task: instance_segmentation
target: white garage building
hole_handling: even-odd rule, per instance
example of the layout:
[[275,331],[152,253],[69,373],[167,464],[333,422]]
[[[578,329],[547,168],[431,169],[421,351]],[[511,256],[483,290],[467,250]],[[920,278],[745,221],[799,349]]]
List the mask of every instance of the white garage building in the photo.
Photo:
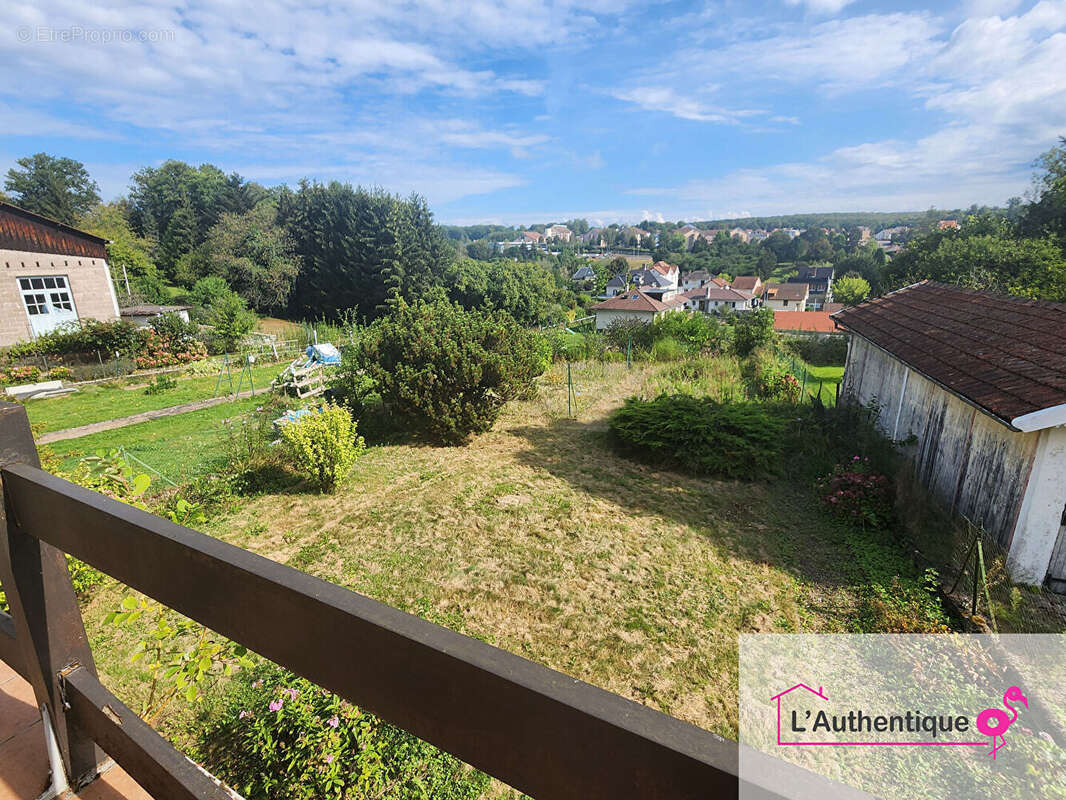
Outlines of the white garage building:
[[875,401],[881,408],[878,424],[894,440],[917,437],[912,452],[920,478],[944,504],[978,523],[1008,551],[1008,563],[1015,579],[1066,592],[1066,305],[969,290],[932,282],[922,282],[832,315],[838,327],[852,334],[844,378],[843,395],[865,405]]

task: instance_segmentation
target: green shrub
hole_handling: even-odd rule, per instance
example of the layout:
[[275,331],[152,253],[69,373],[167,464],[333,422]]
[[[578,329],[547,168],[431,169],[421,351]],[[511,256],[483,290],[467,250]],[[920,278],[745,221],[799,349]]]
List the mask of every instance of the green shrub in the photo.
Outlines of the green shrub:
[[681,345],[688,354],[715,354],[723,352],[729,345],[730,328],[713,316],[700,313],[679,312],[665,314],[655,319],[651,324],[651,337],[656,343],[666,338],[672,339]]
[[801,391],[801,384],[790,371],[788,363],[771,348],[764,347],[755,351],[743,362],[742,371],[750,393],[753,397],[766,400],[794,403],[799,402]]
[[161,374],[156,376],[152,382],[145,388],[144,393],[147,395],[155,395],[163,393],[177,387],[177,381],[165,374]]
[[320,491],[331,492],[350,471],[364,447],[364,440],[356,434],[356,425],[349,411],[345,408],[327,403],[310,413],[282,426],[280,432],[295,466],[300,470],[307,473],[312,484]]
[[681,343],[671,337],[663,337],[655,341],[651,347],[650,356],[652,361],[659,362],[667,362],[676,361],[684,357],[686,353],[685,349]]
[[734,352],[741,357],[745,357],[758,348],[770,343],[774,338],[774,314],[772,310],[767,308],[761,308],[756,310],[737,315],[734,328]]
[[752,403],[720,403],[711,399],[676,394],[662,395],[651,401],[630,398],[610,417],[609,428],[612,437],[624,452],[656,464],[678,467],[692,473],[731,479],[752,480],[779,472],[782,456],[782,441],[788,410]]
[[242,339],[252,330],[256,323],[256,315],[248,309],[246,301],[233,291],[215,299],[207,311],[206,322],[213,327],[210,340],[213,351],[218,353],[235,351]]
[[48,378],[51,380],[59,380],[70,381],[74,379],[73,371],[69,367],[63,366],[58,366],[50,369],[48,373]]
[[635,350],[649,350],[654,341],[654,332],[652,324],[635,319],[620,318],[611,322],[602,333],[609,347],[624,352],[631,346]]
[[509,316],[501,312],[465,311],[448,301],[420,302],[409,305],[401,300],[363,332],[353,347],[356,353],[346,370],[363,370],[374,382],[385,404],[411,427],[432,439],[448,445],[461,444],[473,434],[490,430],[506,401],[529,395],[534,389],[534,381],[550,364],[551,347],[545,338],[522,328]]
[[452,756],[346,702],[306,680],[272,665],[253,673],[240,672],[219,704],[218,719],[201,733],[198,755],[209,769],[250,800],[302,800],[374,798],[393,800],[470,800],[481,796],[490,779]]
[[100,351],[105,360],[116,352],[126,356],[134,355],[140,350],[141,340],[138,328],[130,323],[122,320],[105,322],[89,319],[63,325],[53,331],[39,335],[34,341],[17,343],[6,349],[5,356],[9,361],[39,355],[91,354]]

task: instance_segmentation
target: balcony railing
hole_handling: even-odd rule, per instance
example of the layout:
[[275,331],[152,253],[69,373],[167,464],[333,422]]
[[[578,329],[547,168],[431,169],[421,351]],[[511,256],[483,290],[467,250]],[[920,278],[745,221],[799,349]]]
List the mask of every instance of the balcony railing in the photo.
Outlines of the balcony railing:
[[[537,799],[733,798],[738,791],[736,743],[634,702],[322,580],[42,472],[23,406],[0,402],[0,468],[4,498],[0,529],[0,576],[11,614],[0,613],[0,658],[32,684],[39,706],[45,709],[71,786],[93,779],[102,760],[101,749],[156,798],[230,798],[228,791],[177,751],[100,683],[63,554],[67,552],[173,609],[401,727]],[[825,797],[829,783],[797,768],[796,793]]]

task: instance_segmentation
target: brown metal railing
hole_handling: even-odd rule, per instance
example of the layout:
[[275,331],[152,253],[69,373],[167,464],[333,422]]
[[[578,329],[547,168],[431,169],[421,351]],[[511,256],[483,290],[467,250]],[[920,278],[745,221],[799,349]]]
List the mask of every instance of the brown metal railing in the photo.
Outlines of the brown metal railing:
[[[0,614],[0,657],[33,685],[39,705],[46,706],[71,783],[92,779],[102,758],[98,745],[156,798],[222,798],[230,796],[135,715],[98,681],[63,554],[67,552],[198,622],[330,690],[540,800],[555,798],[729,798],[737,796],[737,743],[469,637],[461,635],[348,590],[75,485],[40,470],[24,407],[0,402],[0,468],[4,497],[0,529],[0,575],[12,616]],[[797,786],[825,787],[821,779],[797,769]]]

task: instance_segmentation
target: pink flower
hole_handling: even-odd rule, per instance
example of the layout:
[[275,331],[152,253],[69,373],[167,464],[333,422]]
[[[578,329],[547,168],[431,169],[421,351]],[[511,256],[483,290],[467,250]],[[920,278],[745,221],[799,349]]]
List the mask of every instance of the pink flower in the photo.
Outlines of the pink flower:
[[263,683],[263,679],[259,679],[252,683],[252,688],[258,688],[262,687]]
[[337,728],[339,725],[339,719],[337,715],[333,715],[327,722],[328,725],[333,728]]
[[281,710],[285,701],[278,699],[278,700],[271,702],[269,706],[269,711],[275,712]]
[[291,699],[294,700],[298,697],[299,693],[298,690],[291,688],[284,690],[289,694]]
[[239,714],[239,719],[244,719],[252,715],[246,710],[241,710]]
[[330,754],[325,757],[325,762],[328,764],[332,764],[334,760],[334,755]]

